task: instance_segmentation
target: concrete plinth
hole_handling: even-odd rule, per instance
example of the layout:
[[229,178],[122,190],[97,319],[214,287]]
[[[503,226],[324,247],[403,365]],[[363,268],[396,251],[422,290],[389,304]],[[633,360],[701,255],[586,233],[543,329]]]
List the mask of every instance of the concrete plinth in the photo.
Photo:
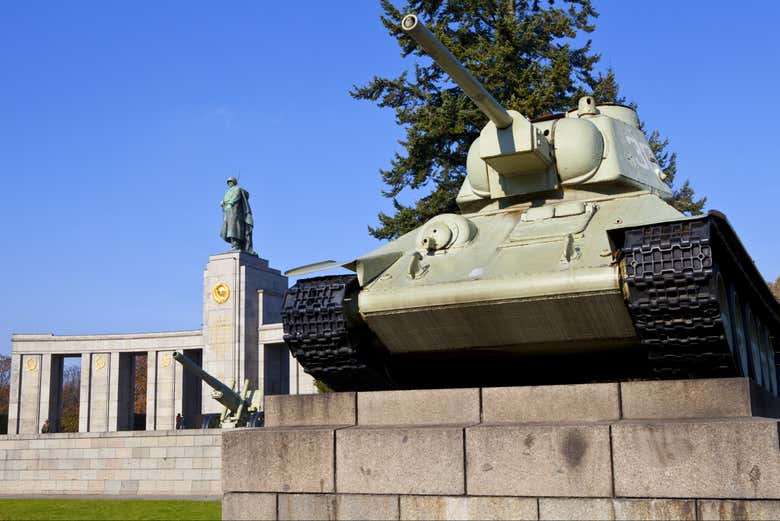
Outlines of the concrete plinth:
[[266,414],[272,428],[226,432],[223,437],[223,512],[238,513],[254,494],[263,506],[276,497],[276,519],[675,519],[776,519],[780,513],[780,450],[777,420],[756,414],[776,416],[778,402],[743,379],[710,380],[564,386],[334,394],[326,396],[267,397]]

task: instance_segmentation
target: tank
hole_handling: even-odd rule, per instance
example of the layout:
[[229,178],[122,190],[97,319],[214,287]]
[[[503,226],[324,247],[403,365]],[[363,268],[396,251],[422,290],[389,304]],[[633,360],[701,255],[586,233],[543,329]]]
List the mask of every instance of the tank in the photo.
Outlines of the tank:
[[304,370],[336,391],[593,382],[635,378],[688,378],[747,375],[769,392],[778,395],[777,351],[780,346],[780,308],[734,231],[721,212],[687,218],[666,202],[672,195],[632,107],[600,103],[588,95],[566,113],[530,121],[520,113],[504,108],[413,15],[405,16],[401,26],[453,79],[489,119],[467,154],[467,174],[456,200],[462,213],[438,215],[420,227],[359,258],[343,263],[327,261],[287,271],[287,275],[299,276],[340,266],[355,273],[300,279],[283,297],[284,340]]

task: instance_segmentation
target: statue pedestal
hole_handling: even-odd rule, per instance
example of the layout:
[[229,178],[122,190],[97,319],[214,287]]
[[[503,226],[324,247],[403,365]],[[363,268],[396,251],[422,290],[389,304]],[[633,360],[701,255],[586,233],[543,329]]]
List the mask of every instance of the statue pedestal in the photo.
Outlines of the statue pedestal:
[[[260,370],[263,354],[259,352],[258,329],[261,324],[280,322],[281,299],[287,288],[287,278],[278,270],[270,268],[267,260],[240,252],[228,252],[211,256],[204,272],[203,317],[204,347],[202,365],[203,369],[225,383],[234,380],[242,385],[244,379],[250,379],[250,387],[257,388],[262,374]],[[202,403],[204,413],[221,411],[219,404],[210,397],[211,388],[204,384]]]

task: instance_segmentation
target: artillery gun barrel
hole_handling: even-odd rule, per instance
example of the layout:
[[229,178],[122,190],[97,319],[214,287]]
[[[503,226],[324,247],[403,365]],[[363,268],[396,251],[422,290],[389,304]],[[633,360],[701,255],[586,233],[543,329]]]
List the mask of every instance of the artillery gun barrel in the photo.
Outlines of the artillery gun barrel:
[[416,41],[437,64],[442,67],[489,119],[499,128],[506,128],[512,124],[512,117],[493,97],[485,88],[452,54],[419,20],[415,14],[409,14],[404,17],[401,23],[402,30]]
[[185,369],[205,382],[217,392],[211,395],[224,406],[234,412],[243,404],[243,399],[234,391],[222,382],[205,371],[190,359],[182,353],[174,351],[173,358],[182,365]]

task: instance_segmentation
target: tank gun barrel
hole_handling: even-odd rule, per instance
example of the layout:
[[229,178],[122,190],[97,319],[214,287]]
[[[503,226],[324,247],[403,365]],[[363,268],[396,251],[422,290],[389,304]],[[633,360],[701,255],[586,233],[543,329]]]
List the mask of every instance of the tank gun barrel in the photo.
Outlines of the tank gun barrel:
[[209,385],[214,391],[211,396],[232,412],[236,412],[244,402],[240,395],[216,378],[205,371],[189,358],[182,353],[174,351],[173,358],[188,371],[196,376]]
[[415,14],[408,14],[402,19],[401,26],[402,30],[416,41],[437,64],[445,70],[452,79],[493,123],[499,128],[506,128],[512,124],[512,116],[494,98],[485,88],[452,54],[419,20]]

